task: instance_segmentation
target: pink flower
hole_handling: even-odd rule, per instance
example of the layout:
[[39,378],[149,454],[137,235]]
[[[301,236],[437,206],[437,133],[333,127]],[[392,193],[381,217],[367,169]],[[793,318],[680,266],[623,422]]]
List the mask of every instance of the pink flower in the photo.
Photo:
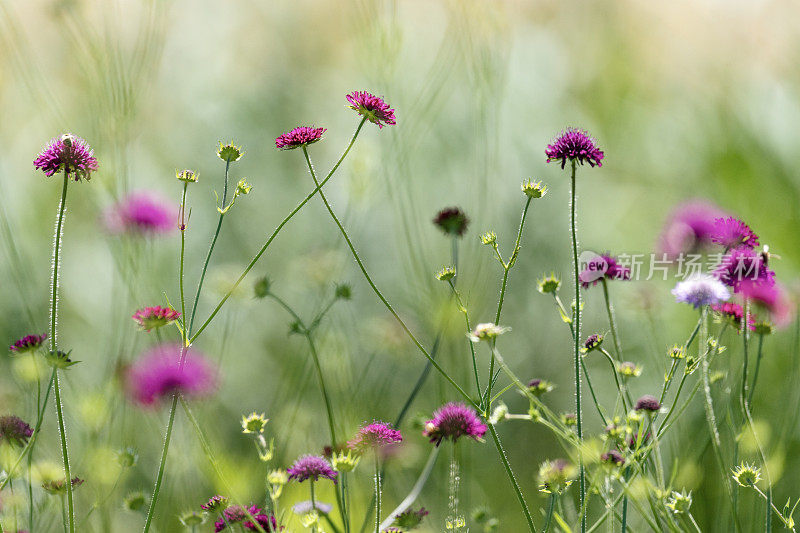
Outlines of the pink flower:
[[354,91],[346,96],[351,108],[381,128],[385,125],[396,125],[394,111],[382,98],[365,91]]
[[387,445],[402,442],[402,437],[401,433],[390,425],[380,421],[376,421],[369,424],[363,425],[359,430],[354,439],[348,442],[348,447],[362,454],[371,449],[378,449]]
[[715,230],[715,223],[716,219],[728,216],[724,211],[715,205],[704,200],[689,200],[675,207],[668,219],[662,231],[660,238],[660,249],[665,253],[673,257],[683,253],[691,253],[696,252],[711,243],[711,237]]
[[150,192],[136,192],[109,208],[105,212],[105,224],[109,232],[113,234],[129,233],[130,234],[145,235],[170,232],[178,227],[178,208]]
[[565,130],[546,147],[545,153],[547,157],[547,162],[559,161],[563,170],[568,161],[575,161],[580,164],[588,163],[592,167],[596,166],[601,167],[604,154],[596,145],[596,140],[585,131],[570,127]]
[[450,403],[446,404],[434,412],[433,419],[426,423],[423,435],[430,438],[430,442],[435,443],[437,447],[444,439],[450,439],[455,443],[462,435],[480,441],[487,431],[487,426],[481,422],[474,410],[462,403]]
[[320,140],[327,128],[316,128],[303,126],[297,127],[288,132],[282,134],[277,137],[275,141],[276,147],[279,149],[287,150],[296,148],[314,143]]
[[147,307],[137,310],[132,316],[133,320],[144,330],[148,332],[153,329],[157,329],[173,322],[179,318],[181,314],[175,310],[167,307],[156,306],[152,307]]
[[316,482],[320,477],[324,477],[336,482],[338,474],[332,467],[328,461],[322,457],[314,455],[303,455],[294,462],[294,463],[287,471],[290,480],[297,480],[299,483],[309,479]]
[[769,314],[771,319],[777,327],[785,327],[791,322],[794,314],[794,306],[784,289],[776,283],[770,285],[749,279],[746,279],[740,282],[740,291],[742,296],[750,301],[757,306],[766,310]]
[[98,162],[91,147],[82,139],[68,133],[51,140],[49,144],[39,153],[34,161],[34,168],[43,171],[45,175],[49,177],[65,169],[72,174],[74,180],[78,181],[84,178],[88,181],[92,173],[98,169]]
[[176,393],[195,398],[206,396],[212,393],[216,385],[215,370],[200,354],[187,347],[182,368],[180,362],[183,348],[177,344],[161,344],[150,350],[131,365],[126,372],[126,388],[132,400],[143,406],[155,406],[162,399]]

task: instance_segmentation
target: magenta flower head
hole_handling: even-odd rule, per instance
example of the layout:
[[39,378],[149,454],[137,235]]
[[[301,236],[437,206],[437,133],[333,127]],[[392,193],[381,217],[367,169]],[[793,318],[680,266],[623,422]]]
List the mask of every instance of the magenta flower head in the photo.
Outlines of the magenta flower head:
[[97,171],[98,163],[93,151],[86,141],[69,133],[51,140],[49,144],[39,153],[34,161],[34,168],[43,171],[48,178],[58,172],[65,171],[72,176],[75,181],[83,179],[89,180],[92,172]]
[[774,285],[774,272],[768,269],[766,257],[747,246],[740,246],[731,250],[724,256],[714,272],[714,276],[728,286],[732,288],[735,293],[741,292],[742,283],[746,281],[752,285],[761,285],[770,286]]
[[671,292],[675,297],[677,302],[692,304],[695,309],[703,307],[707,305],[713,305],[730,299],[730,293],[726,285],[716,278],[712,276],[704,274],[699,274],[691,277],[683,281],[678,282]]
[[390,425],[381,421],[375,421],[361,427],[355,437],[347,444],[350,449],[362,454],[371,449],[378,449],[391,444],[402,442],[402,437],[401,433]]
[[438,227],[441,231],[447,235],[461,237],[465,233],[470,221],[466,213],[457,207],[449,207],[439,210],[433,220],[434,225]]
[[703,200],[690,200],[675,207],[668,219],[662,231],[660,238],[660,249],[669,256],[674,257],[684,253],[696,252],[712,243],[711,238],[715,231],[716,219],[728,216],[725,212],[715,205]]
[[604,156],[604,152],[597,148],[595,139],[590,136],[586,131],[574,128],[567,128],[555,139],[547,147],[545,151],[547,158],[547,162],[560,161],[562,169],[564,169],[567,161],[575,161],[580,164],[588,163],[592,167],[596,166],[601,167]]
[[623,465],[626,462],[623,456],[618,450],[612,449],[607,452],[603,453],[600,458],[602,462],[612,465],[619,466]]
[[346,96],[351,108],[371,122],[377,125],[380,129],[385,125],[396,125],[394,111],[382,98],[365,91],[354,91]]
[[109,232],[116,234],[126,233],[137,235],[149,235],[169,232],[178,228],[178,209],[174,206],[150,192],[136,192],[105,210],[105,224]]
[[[735,327],[737,332],[740,332],[741,328],[741,322],[743,318],[744,311],[740,304],[731,302],[726,302],[720,304],[712,305],[711,308],[719,317],[728,321],[731,325]],[[751,331],[755,331],[755,318],[751,312],[748,321],[748,327]]]
[[25,446],[28,440],[33,435],[33,429],[28,424],[18,417],[10,415],[0,416],[0,442],[4,442],[21,447]]
[[784,327],[791,322],[794,314],[794,306],[784,289],[776,283],[768,284],[746,279],[741,282],[740,287],[741,295],[752,303],[768,312],[771,320],[779,327]]
[[721,245],[727,249],[739,246],[746,246],[752,248],[758,246],[759,242],[758,236],[753,232],[749,226],[742,221],[734,217],[723,217],[715,219],[713,231],[710,238],[713,243]]
[[191,349],[186,349],[182,368],[180,362],[183,348],[178,344],[162,344],[153,348],[131,365],[126,374],[126,386],[131,399],[142,406],[155,406],[162,399],[176,393],[193,398],[206,396],[212,393],[216,385],[215,369],[201,355]]
[[9,347],[10,351],[19,354],[35,350],[42,346],[47,338],[47,334],[38,335],[36,334],[32,334],[21,338],[16,341]]
[[653,412],[657,411],[662,407],[658,399],[651,395],[644,395],[637,400],[634,407],[635,411],[644,411]]
[[593,256],[590,260],[584,263],[583,269],[579,275],[579,280],[583,288],[587,288],[595,285],[602,280],[631,280],[631,272],[629,268],[624,266],[619,263],[618,259],[606,252],[605,254]]
[[148,332],[155,329],[168,325],[178,319],[182,313],[168,307],[155,306],[153,307],[147,307],[137,310],[132,316],[133,320],[138,324],[141,329]]
[[284,528],[278,528],[276,519],[272,513],[268,513],[255,505],[250,506],[247,511],[256,521],[257,525],[253,522],[241,506],[235,505],[226,508],[222,511],[222,515],[215,523],[215,533],[219,533],[225,529],[230,525],[232,527],[236,524],[240,524],[245,531],[278,531]]
[[320,456],[307,454],[309,455],[304,455],[297,459],[291,467],[286,470],[289,475],[289,480],[297,480],[299,483],[309,479],[316,481],[321,477],[327,478],[335,482],[338,474],[332,467],[328,461]]
[[327,128],[318,128],[302,126],[303,127],[297,127],[288,132],[281,134],[276,138],[275,143],[277,148],[283,150],[288,150],[312,144],[320,140]]
[[481,441],[487,430],[487,426],[483,424],[473,409],[462,403],[451,402],[446,404],[434,412],[433,419],[426,422],[423,435],[429,438],[431,443],[439,446],[443,440],[450,439],[455,443],[460,437],[465,436]]

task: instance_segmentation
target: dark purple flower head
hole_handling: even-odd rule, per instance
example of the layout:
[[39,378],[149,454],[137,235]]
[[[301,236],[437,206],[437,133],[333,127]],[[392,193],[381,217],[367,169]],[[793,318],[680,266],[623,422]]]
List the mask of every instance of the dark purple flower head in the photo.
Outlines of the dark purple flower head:
[[418,528],[421,524],[423,520],[430,512],[423,507],[418,510],[408,509],[397,515],[395,517],[391,527],[385,531],[390,532],[388,531],[406,532]]
[[69,133],[51,140],[49,144],[39,153],[34,161],[34,168],[43,171],[46,176],[51,176],[66,169],[70,173],[75,181],[83,179],[89,180],[92,172],[96,171],[98,167],[98,162],[94,155],[93,151],[86,141]]
[[365,91],[354,91],[346,96],[351,108],[381,128],[385,125],[396,125],[394,111],[383,99]]
[[620,466],[624,464],[625,460],[622,454],[618,450],[612,449],[601,455],[601,461],[613,465]]
[[155,406],[162,399],[176,392],[188,397],[200,397],[208,395],[215,389],[216,377],[214,369],[202,356],[192,349],[186,349],[182,368],[180,363],[182,348],[179,344],[162,344],[153,348],[131,365],[126,374],[126,387],[132,400],[143,406]]
[[[727,302],[719,304],[713,305],[710,308],[717,313],[720,317],[725,319],[735,327],[738,333],[741,329],[741,323],[744,312],[742,307],[740,304],[731,302]],[[755,318],[751,312],[748,321],[748,326],[750,330],[755,330]]]
[[753,232],[749,226],[742,221],[734,217],[722,217],[715,219],[713,231],[710,238],[713,243],[718,244],[726,248],[732,248],[740,246],[746,246],[752,248],[756,247],[759,243],[758,236]]
[[606,252],[605,254],[594,257],[591,261],[587,262],[583,271],[579,274],[579,279],[583,288],[587,288],[595,285],[602,280],[630,280],[631,276],[631,272],[629,268],[619,264],[618,259]]
[[714,272],[714,276],[724,283],[732,288],[735,293],[741,292],[742,283],[746,281],[750,284],[770,286],[774,285],[774,272],[768,269],[766,257],[747,246],[740,246],[731,250],[724,256]]
[[480,441],[487,431],[487,426],[483,424],[473,409],[462,403],[451,402],[444,405],[434,412],[432,420],[426,422],[423,435],[429,438],[431,443],[438,445],[445,439],[449,439],[455,442],[463,435]]
[[202,510],[214,513],[222,509],[227,507],[228,503],[228,498],[220,495],[215,495],[209,499],[206,503],[200,506]]
[[371,449],[378,449],[384,446],[401,442],[402,438],[401,433],[390,425],[381,421],[376,421],[371,423],[363,425],[353,439],[348,442],[348,447],[353,450],[362,454]]
[[178,208],[149,192],[136,192],[121,201],[105,210],[104,218],[107,230],[113,234],[126,233],[140,235],[146,235],[170,232],[178,228]]
[[38,335],[36,334],[32,334],[21,338],[16,341],[9,347],[10,351],[17,353],[25,353],[36,349],[42,346],[47,338],[47,334]]
[[715,205],[703,200],[691,200],[677,206],[668,218],[660,237],[660,249],[669,256],[675,257],[682,253],[689,253],[696,252],[712,243],[711,237],[714,232],[716,219],[728,216],[725,212]]
[[[228,507],[222,512],[222,516],[215,523],[215,533],[219,533],[230,525],[241,523],[241,526],[247,531],[259,531],[259,527],[265,531],[280,531],[284,527],[278,528],[276,519],[272,513],[268,513],[257,506],[253,505],[248,508],[246,513],[243,507],[237,505]],[[251,520],[247,513],[254,518],[258,526]]]
[[12,415],[0,416],[0,442],[4,442],[21,447],[25,446],[28,440],[33,435],[33,429],[28,424],[18,417]]
[[662,407],[658,399],[651,395],[644,395],[637,400],[634,407],[635,411],[646,411],[653,412],[657,411]]
[[[42,483],[42,488],[47,492],[55,495],[64,494],[66,491],[65,479],[57,479],[55,480],[49,480]],[[73,477],[71,480],[71,486],[73,489],[82,485],[86,481],[78,477]]]
[[310,455],[304,455],[297,459],[291,467],[287,469],[290,480],[295,480],[302,482],[308,479],[312,479],[312,481],[316,481],[321,477],[327,478],[335,482],[338,474],[331,466],[329,462],[322,456]]
[[580,164],[588,163],[593,167],[596,165],[601,168],[604,155],[603,151],[597,149],[596,142],[586,131],[574,128],[567,128],[555,139],[547,147],[545,151],[547,158],[547,162],[561,161],[562,170],[568,161],[575,161]]
[[448,207],[439,211],[433,219],[433,223],[443,232],[448,235],[461,237],[465,232],[469,223],[469,219],[465,213],[458,207]]
[[277,137],[275,141],[276,147],[283,150],[293,149],[315,143],[321,139],[327,128],[318,128],[302,126],[295,128],[288,132],[282,134]]
[[590,352],[600,347],[605,337],[601,334],[593,334],[588,336],[584,343],[583,351],[586,353]]
[[175,310],[168,307],[154,306],[152,307],[147,307],[137,310],[132,316],[133,320],[139,325],[141,329],[148,332],[153,329],[157,329],[173,322],[180,317],[180,313]]

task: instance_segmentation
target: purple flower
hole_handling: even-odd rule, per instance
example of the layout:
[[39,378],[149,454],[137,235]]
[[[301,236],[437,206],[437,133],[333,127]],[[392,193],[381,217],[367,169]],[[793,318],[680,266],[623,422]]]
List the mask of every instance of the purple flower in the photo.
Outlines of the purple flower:
[[741,295],[748,300],[766,310],[769,314],[772,321],[779,327],[783,327],[789,324],[792,320],[794,312],[794,307],[784,289],[776,283],[768,284],[746,279],[741,282],[740,287]]
[[586,339],[584,343],[583,352],[587,353],[596,349],[600,347],[605,337],[601,334],[590,334]]
[[354,91],[346,96],[351,108],[381,128],[385,125],[396,125],[394,111],[383,99],[365,91]]
[[98,163],[93,151],[86,141],[68,133],[51,140],[49,144],[39,153],[34,161],[34,168],[42,170],[47,177],[64,170],[72,174],[74,180],[78,181],[84,178],[89,181],[92,172],[97,171]]
[[708,305],[716,304],[730,299],[730,293],[725,284],[713,276],[703,274],[693,276],[686,280],[678,282],[671,292],[675,297],[677,302],[692,304],[695,309]]
[[[741,323],[744,312],[742,306],[737,303],[727,302],[719,304],[713,305],[710,308],[722,317],[726,319],[736,328],[738,333],[741,329]],[[752,312],[748,318],[748,328],[751,330],[755,330],[755,320]]]
[[660,249],[668,255],[673,257],[683,253],[695,252],[711,243],[711,237],[714,232],[716,219],[728,216],[725,212],[715,205],[703,200],[690,200],[677,206],[668,218],[660,237]]
[[[244,509],[240,506],[230,506],[222,512],[223,516],[216,520],[215,524],[215,533],[218,533],[228,527],[241,522],[242,527],[248,531],[259,531],[259,527],[248,517]],[[276,519],[272,513],[268,514],[259,507],[253,505],[246,509],[264,531],[279,531]],[[284,529],[281,526],[280,530]]]
[[423,507],[418,510],[408,509],[397,515],[395,517],[391,527],[383,531],[386,532],[404,532],[418,528],[421,524],[423,520],[430,512]]
[[739,246],[745,246],[753,248],[759,244],[758,236],[753,232],[749,226],[742,221],[734,217],[722,217],[715,220],[713,231],[710,238],[712,242],[721,245],[726,248],[733,248]]
[[614,465],[619,466],[623,465],[625,462],[623,455],[617,450],[612,449],[607,452],[603,453],[600,458],[603,462]]
[[587,263],[584,269],[579,275],[579,279],[583,288],[587,288],[595,285],[602,280],[630,280],[631,276],[630,269],[619,264],[618,259],[607,253],[596,257]]
[[430,442],[439,446],[444,439],[449,439],[455,442],[462,436],[467,436],[480,441],[487,431],[487,426],[481,422],[474,410],[462,403],[451,402],[446,404],[434,412],[433,419],[426,422],[423,435],[430,438]]
[[317,128],[303,126],[295,128],[288,132],[282,134],[277,137],[275,141],[276,147],[283,150],[293,149],[315,143],[321,139],[324,132],[327,131],[326,128]]
[[604,155],[603,151],[597,149],[596,142],[586,131],[574,128],[566,128],[552,143],[548,145],[545,151],[547,158],[547,162],[561,161],[562,170],[568,161],[576,161],[582,165],[586,162],[593,167],[596,165],[601,168]]
[[21,447],[25,446],[28,440],[33,435],[33,429],[28,424],[18,417],[12,415],[0,416],[0,442],[4,442]]
[[297,480],[299,483],[309,479],[316,481],[321,477],[327,478],[335,482],[338,474],[331,466],[327,460],[320,456],[307,454],[300,457],[294,463],[287,471],[290,480]]
[[222,512],[222,516],[215,523],[215,533],[218,533],[226,528],[229,524],[232,525],[241,522],[246,516],[246,514],[241,506],[236,505],[225,508]]
[[733,289],[734,293],[740,293],[742,282],[749,281],[755,284],[762,284],[768,286],[774,285],[774,272],[768,269],[766,257],[747,246],[739,246],[729,251],[723,258],[714,272],[714,276]]
[[646,411],[653,412],[657,411],[662,407],[658,399],[651,395],[644,395],[637,400],[634,407],[635,411]]
[[138,192],[132,194],[105,211],[105,224],[108,230],[114,234],[127,233],[141,235],[163,233],[169,232],[177,228],[178,209],[174,206],[150,192]]
[[155,306],[153,307],[147,307],[137,310],[132,316],[133,320],[144,330],[148,332],[153,329],[157,329],[173,322],[179,318],[181,314],[175,310],[168,307]]
[[462,236],[465,232],[469,223],[469,219],[465,213],[458,207],[448,207],[439,211],[433,219],[433,223],[443,232],[448,235],[457,236]]
[[31,351],[41,347],[47,338],[47,334],[38,335],[36,334],[32,334],[21,338],[16,341],[9,347],[10,351],[18,353],[23,353]]
[[354,439],[348,442],[348,447],[362,454],[371,449],[377,449],[390,444],[398,443],[402,441],[402,437],[401,433],[390,425],[381,421],[377,421],[363,425],[359,430]]
[[181,369],[180,361],[183,348],[178,344],[162,344],[153,348],[131,365],[126,374],[126,387],[133,401],[143,406],[154,406],[162,399],[175,393],[193,397],[200,397],[208,395],[214,390],[216,383],[215,371],[203,357],[193,350],[186,348],[183,365]]

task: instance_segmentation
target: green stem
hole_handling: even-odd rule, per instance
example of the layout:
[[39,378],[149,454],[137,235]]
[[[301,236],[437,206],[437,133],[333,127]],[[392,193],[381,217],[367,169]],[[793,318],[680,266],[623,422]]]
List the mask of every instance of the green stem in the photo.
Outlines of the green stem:
[[757,355],[756,364],[752,381],[749,392],[748,400],[748,404],[752,413],[752,402],[755,388],[757,383],[762,357],[762,352],[764,336],[763,334],[759,334],[757,351]]
[[375,492],[376,512],[375,533],[380,533],[381,499],[381,475],[379,457],[379,452],[376,448],[375,452],[374,471],[374,488]]
[[[458,292],[452,279],[448,281],[456,300],[458,307],[464,316],[467,334],[471,332],[471,326],[468,311],[461,298],[459,292]],[[474,376],[477,389],[476,392],[480,395],[481,388],[477,364],[477,359],[473,342],[467,340],[471,353]]]
[[617,363],[608,351],[601,347],[599,351],[605,356],[611,366],[613,377],[614,375],[615,384],[621,399],[625,412],[627,413],[629,409],[626,399],[628,393],[627,388],[622,385],[619,379],[617,365]]
[[[181,320],[183,323],[183,334],[184,342],[188,335],[186,332],[186,313],[184,284],[185,248],[185,232],[186,226],[185,211],[188,182],[184,182],[180,211],[181,217],[180,231],[181,235],[181,245],[179,269],[179,280],[181,307]],[[159,332],[157,328],[155,332]]]
[[420,475],[408,495],[404,499],[387,517],[380,525],[382,531],[391,525],[395,517],[408,509],[418,497],[431,474],[439,453],[440,447],[434,446],[431,450],[429,457]]
[[580,361],[581,365],[583,374],[587,381],[588,388],[594,404],[602,421],[604,426],[609,425],[602,411],[602,409],[597,398],[587,369],[582,357]]
[[[574,332],[574,364],[577,434],[580,445],[583,437],[582,424],[581,393],[580,357],[580,341],[581,313],[580,290],[576,212],[576,161],[572,160],[571,181],[570,214],[571,241],[572,247],[575,295]],[[585,471],[581,449],[579,448],[579,498],[580,508],[584,510],[581,514],[581,532],[586,533],[586,498]]]
[[488,428],[493,440],[506,473],[524,513],[530,532],[535,533],[536,529],[525,499],[507,458],[506,453],[503,447],[493,424],[489,423]]
[[[57,349],[57,323],[60,251],[69,177],[69,168],[65,164],[61,198],[55,236],[53,262],[50,328],[50,348],[54,353]],[[67,495],[69,533],[74,533],[75,529],[74,520],[74,506],[66,431],[64,421],[58,374],[57,370],[54,366],[54,378],[55,400],[61,446],[63,465],[66,479],[65,483]]]
[[[220,232],[226,212],[220,212],[217,226],[204,262],[200,277],[196,291],[189,322],[187,337],[191,337],[191,333],[195,318],[197,308],[208,267]],[[230,161],[226,161],[224,180],[224,185],[222,203],[222,211],[225,210],[227,198],[228,190],[229,173]]]
[[[314,482],[313,478],[310,482],[310,489],[311,509],[313,513],[317,513],[317,509],[316,502],[314,486]],[[314,523],[312,528],[312,532],[315,533],[318,531],[317,524],[318,523]]]
[[622,353],[621,346],[618,335],[616,322],[615,320],[613,308],[610,300],[607,281],[604,276],[601,280],[603,290],[605,305],[609,321],[612,336],[617,356],[622,361]]
[[151,524],[161,488],[171,436],[174,423],[175,414],[179,395],[175,394],[173,398],[169,413],[169,419],[166,431],[155,487],[147,514],[143,531],[147,533],[150,529]]
[[373,291],[393,316],[415,345],[423,354],[438,372],[458,391],[461,396],[473,406],[479,408],[478,404],[464,391],[442,367],[435,361],[400,317],[372,280],[345,229],[334,212],[323,191],[314,171],[306,146],[303,146],[302,149],[312,178],[316,186],[319,191],[320,197],[333,220],[339,229],[349,249],[360,269],[365,279],[368,283]]
[[321,192],[322,188],[333,175],[351,149],[366,119],[365,117],[359,124],[347,147],[337,162],[328,174],[325,179],[320,182],[315,189],[304,198],[281,222],[276,228],[259,251],[253,258],[233,285],[220,301],[208,317],[198,329],[189,339],[189,344],[195,341],[197,337],[201,334],[218,313],[225,303],[252,269],[278,234],[297,212],[305,206],[317,192]]
[[542,533],[546,533],[548,532],[553,515],[555,505],[556,497],[555,491],[550,494],[548,507],[547,509],[544,526],[543,525]]

